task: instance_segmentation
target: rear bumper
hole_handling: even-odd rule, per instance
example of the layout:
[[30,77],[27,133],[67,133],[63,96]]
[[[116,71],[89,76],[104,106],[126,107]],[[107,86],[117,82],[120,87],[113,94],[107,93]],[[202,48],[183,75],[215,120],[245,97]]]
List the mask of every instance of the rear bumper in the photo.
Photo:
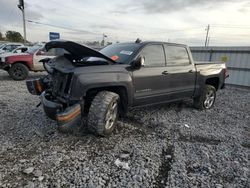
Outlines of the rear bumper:
[[72,127],[80,122],[81,118],[81,105],[78,103],[75,104],[66,108],[63,107],[63,104],[59,103],[61,102],[53,101],[49,100],[49,95],[46,95],[46,93],[44,91],[41,95],[41,100],[43,107],[44,111],[48,117],[54,120],[56,120],[59,126],[60,127],[64,127],[64,129],[66,129]]

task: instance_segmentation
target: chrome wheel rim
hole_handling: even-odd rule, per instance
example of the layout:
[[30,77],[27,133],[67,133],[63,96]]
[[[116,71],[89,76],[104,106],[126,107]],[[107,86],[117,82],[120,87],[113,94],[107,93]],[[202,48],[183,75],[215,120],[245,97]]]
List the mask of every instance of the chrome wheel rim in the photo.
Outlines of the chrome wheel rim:
[[116,120],[117,116],[118,109],[117,106],[118,106],[117,101],[113,101],[110,106],[110,107],[107,111],[105,121],[105,128],[107,129],[111,129],[113,126]]
[[210,90],[206,93],[206,97],[204,103],[204,107],[207,109],[211,108],[213,104],[215,99],[215,95],[214,91]]

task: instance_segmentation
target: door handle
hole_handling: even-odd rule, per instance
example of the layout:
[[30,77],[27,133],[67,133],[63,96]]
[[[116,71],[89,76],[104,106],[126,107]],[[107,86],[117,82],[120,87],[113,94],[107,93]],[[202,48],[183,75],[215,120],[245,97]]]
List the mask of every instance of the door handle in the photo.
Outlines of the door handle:
[[190,73],[191,73],[195,72],[192,70],[187,71]]
[[163,75],[167,75],[168,73],[168,71],[163,71],[162,73]]

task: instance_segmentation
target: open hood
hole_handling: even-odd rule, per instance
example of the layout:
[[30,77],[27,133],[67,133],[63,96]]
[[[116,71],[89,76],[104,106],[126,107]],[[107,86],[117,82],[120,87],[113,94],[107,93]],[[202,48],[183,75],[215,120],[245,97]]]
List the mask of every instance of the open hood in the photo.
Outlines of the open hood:
[[70,41],[56,40],[54,41],[53,41],[46,43],[45,48],[47,51],[53,48],[60,48],[64,49],[73,55],[79,58],[86,56],[89,57],[96,57],[105,59],[110,62],[115,63],[117,63],[110,58],[95,50],[83,45],[81,45],[77,43]]

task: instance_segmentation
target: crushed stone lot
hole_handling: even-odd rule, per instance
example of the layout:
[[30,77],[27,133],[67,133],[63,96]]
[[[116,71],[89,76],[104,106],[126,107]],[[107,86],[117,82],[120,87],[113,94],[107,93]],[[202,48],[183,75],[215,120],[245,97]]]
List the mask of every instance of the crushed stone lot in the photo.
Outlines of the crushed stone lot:
[[[250,187],[250,90],[231,87],[218,91],[214,108],[206,111],[200,111],[193,108],[191,100],[178,103],[142,108],[130,110],[126,118],[120,120],[114,133],[109,138],[98,138],[85,131],[68,134],[59,133],[55,122],[46,117],[41,107],[35,107],[39,102],[39,98],[28,93],[26,88],[25,81],[12,81],[6,72],[0,71],[0,187],[191,187],[215,187],[219,188],[226,187]],[[45,73],[31,73],[30,78],[41,76]]]

